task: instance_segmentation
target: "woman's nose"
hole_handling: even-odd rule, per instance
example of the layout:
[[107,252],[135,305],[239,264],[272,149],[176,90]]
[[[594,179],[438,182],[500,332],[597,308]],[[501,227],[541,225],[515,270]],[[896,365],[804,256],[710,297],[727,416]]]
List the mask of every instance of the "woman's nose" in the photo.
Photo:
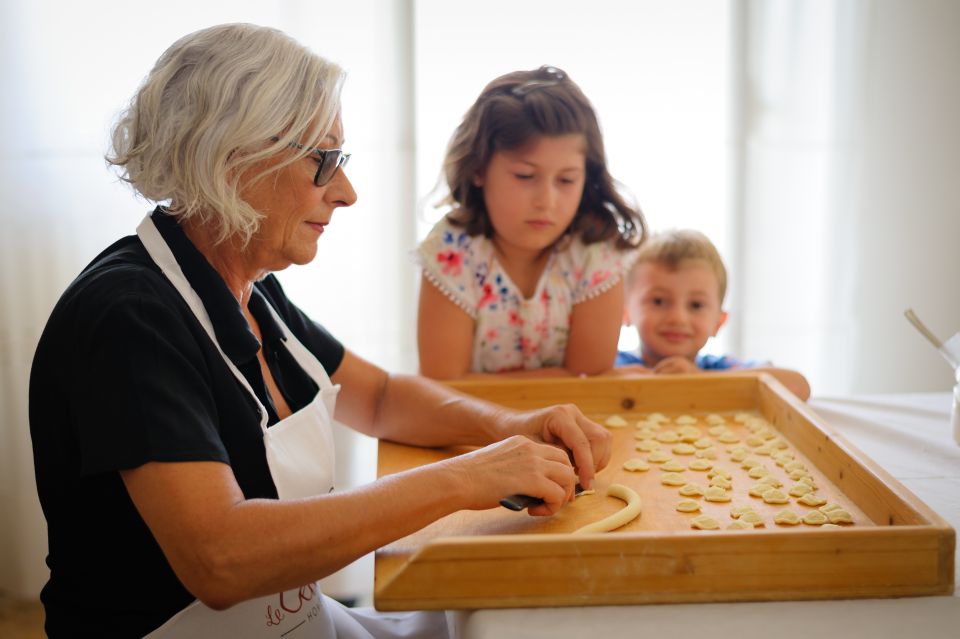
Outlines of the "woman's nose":
[[327,192],[328,197],[332,199],[332,205],[336,207],[347,207],[353,205],[357,200],[357,195],[343,167],[341,167],[336,172],[329,185]]

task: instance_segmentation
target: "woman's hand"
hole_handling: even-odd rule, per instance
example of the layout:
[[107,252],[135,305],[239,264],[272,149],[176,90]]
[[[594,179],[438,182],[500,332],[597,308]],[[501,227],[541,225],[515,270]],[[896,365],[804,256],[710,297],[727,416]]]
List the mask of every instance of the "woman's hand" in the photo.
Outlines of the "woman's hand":
[[515,435],[523,435],[535,441],[553,445],[563,452],[573,464],[576,473],[584,489],[591,489],[595,473],[607,465],[611,455],[612,437],[608,430],[587,418],[574,404],[550,406],[546,408],[513,414],[509,417],[504,430],[504,436]]
[[528,507],[530,515],[552,515],[574,498],[577,476],[565,451],[558,447],[537,442],[522,436],[513,436],[501,441],[440,463],[449,465],[461,478],[457,483],[462,487],[466,501],[463,508],[478,510],[496,507],[501,499],[512,494],[524,494],[542,499],[544,504]]

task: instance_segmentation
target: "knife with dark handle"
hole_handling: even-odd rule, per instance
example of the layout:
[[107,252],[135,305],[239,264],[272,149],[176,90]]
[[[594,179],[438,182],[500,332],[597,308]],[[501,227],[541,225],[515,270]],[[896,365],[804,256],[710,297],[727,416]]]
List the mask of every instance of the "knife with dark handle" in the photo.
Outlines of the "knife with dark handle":
[[504,498],[499,501],[500,505],[514,511],[520,511],[531,506],[539,505],[543,503],[542,499],[533,497],[528,495],[516,494]]
[[[514,494],[500,500],[500,505],[514,511],[520,511],[528,507],[540,505],[544,503],[542,499],[522,494]],[[575,488],[575,495],[581,494],[584,490],[582,486],[578,483]]]

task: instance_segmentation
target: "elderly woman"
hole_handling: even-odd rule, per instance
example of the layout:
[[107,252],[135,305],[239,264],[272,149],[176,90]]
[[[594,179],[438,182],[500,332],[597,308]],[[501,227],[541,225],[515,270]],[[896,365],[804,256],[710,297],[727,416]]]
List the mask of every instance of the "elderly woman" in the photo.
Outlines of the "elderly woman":
[[[468,398],[419,377],[389,374],[352,353],[290,302],[272,272],[311,261],[335,209],[351,205],[357,197],[346,175],[339,101],[342,71],[275,30],[248,25],[223,25],[185,36],[163,54],[115,128],[111,161],[143,197],[161,204],[139,224],[136,235],[120,239],[92,261],[62,295],[39,342],[31,377],[30,414],[39,496],[48,522],[50,579],[42,593],[50,636],[188,636],[269,637],[285,635],[318,637],[443,636],[443,614],[384,615],[347,609],[320,594],[314,582],[373,550],[457,510],[493,508],[503,496],[523,492],[545,500],[532,514],[551,515],[572,498],[577,480],[587,486],[610,456],[610,435],[571,406],[519,413]],[[330,423],[335,418],[365,434],[420,446],[477,445],[474,452],[385,478],[355,491],[333,491],[334,459]]]

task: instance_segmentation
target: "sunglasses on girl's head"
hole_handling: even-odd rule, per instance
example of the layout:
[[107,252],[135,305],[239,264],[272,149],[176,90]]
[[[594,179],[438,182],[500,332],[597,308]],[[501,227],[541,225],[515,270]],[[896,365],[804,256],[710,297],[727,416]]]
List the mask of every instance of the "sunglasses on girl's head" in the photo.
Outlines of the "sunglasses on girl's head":
[[515,97],[522,97],[534,90],[545,87],[554,86],[561,83],[566,77],[565,73],[561,70],[551,66],[545,66],[538,70],[539,77],[532,79],[513,87],[510,91]]
[[[318,163],[318,168],[313,181],[315,186],[323,186],[330,182],[339,168],[346,166],[351,156],[351,153],[344,153],[342,149],[338,148],[334,149],[323,149],[311,147],[307,148],[303,145],[295,142],[290,142],[287,146],[301,150],[306,150],[315,156],[314,158]],[[273,141],[279,141],[279,138],[274,137]]]

